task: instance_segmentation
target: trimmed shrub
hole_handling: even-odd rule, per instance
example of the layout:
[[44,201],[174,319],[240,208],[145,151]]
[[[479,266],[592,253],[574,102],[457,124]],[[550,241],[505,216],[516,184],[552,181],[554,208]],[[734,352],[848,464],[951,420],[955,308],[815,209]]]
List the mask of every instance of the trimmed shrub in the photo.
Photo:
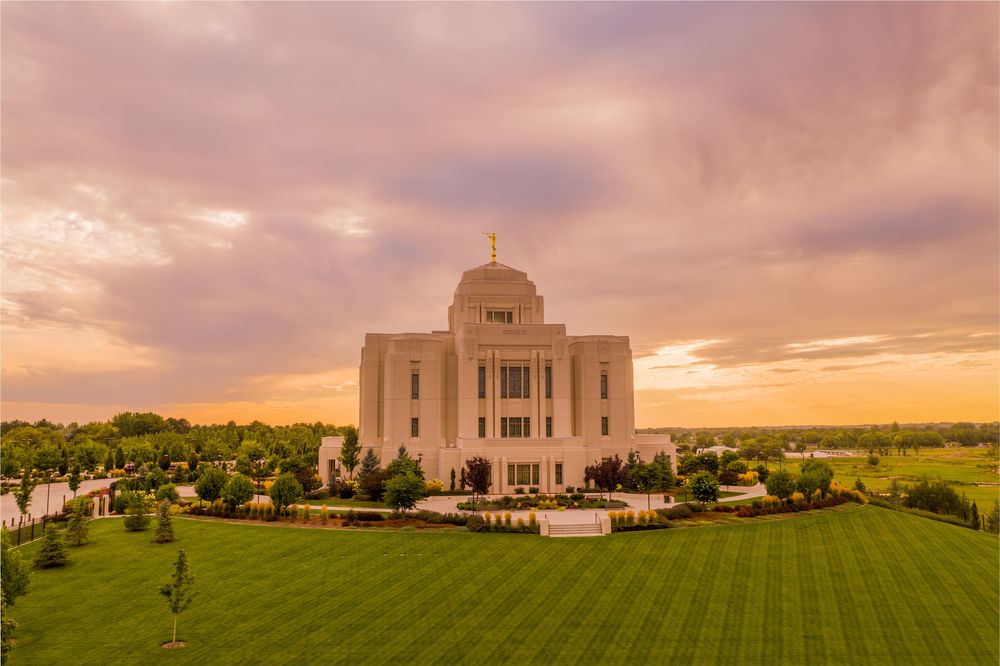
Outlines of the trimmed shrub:
[[323,506],[320,513],[320,522],[324,525],[328,524],[328,508],[325,506]]
[[504,520],[504,525],[508,527],[512,526],[511,525],[512,518],[512,514],[508,512],[506,513],[505,513],[503,518]]
[[538,526],[537,527],[537,522],[536,513],[532,510],[529,514],[529,526],[532,530],[536,530]]
[[485,527],[485,522],[483,518],[477,515],[473,515],[468,517],[466,524],[466,526],[469,531],[476,532],[482,531]]

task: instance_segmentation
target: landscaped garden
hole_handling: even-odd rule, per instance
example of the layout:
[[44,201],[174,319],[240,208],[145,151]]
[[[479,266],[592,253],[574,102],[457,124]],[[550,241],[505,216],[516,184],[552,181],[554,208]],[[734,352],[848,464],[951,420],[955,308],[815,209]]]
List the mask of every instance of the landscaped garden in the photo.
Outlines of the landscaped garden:
[[580,492],[549,495],[545,494],[520,494],[491,499],[479,499],[475,504],[471,501],[457,503],[457,508],[461,510],[505,510],[509,511],[526,510],[607,509],[626,508],[626,502],[612,499],[610,500]]
[[[431,663],[735,663],[970,664],[998,662],[998,553],[996,536],[873,507],[846,504],[831,509],[706,528],[617,535],[604,538],[564,540],[461,532],[417,533],[316,530],[179,518],[174,521],[175,544],[152,544],[149,532],[125,532],[117,519],[96,522],[88,545],[69,549],[68,567],[33,572],[28,594],[18,598],[11,612],[19,624],[10,664],[62,663],[71,655],[75,664],[144,663]],[[179,548],[185,548],[198,594],[179,619],[178,636],[188,647],[167,651],[159,645],[171,639],[171,614],[156,589],[170,579]],[[29,559],[41,544],[21,549]]]

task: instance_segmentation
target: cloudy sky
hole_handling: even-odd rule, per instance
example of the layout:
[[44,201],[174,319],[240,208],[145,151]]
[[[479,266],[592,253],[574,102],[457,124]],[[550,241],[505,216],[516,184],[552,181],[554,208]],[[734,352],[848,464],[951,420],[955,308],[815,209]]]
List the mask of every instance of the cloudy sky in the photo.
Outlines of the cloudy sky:
[[998,181],[998,5],[994,3],[670,4],[6,3],[2,17],[2,418],[103,420],[122,410],[152,410],[202,423],[234,420],[357,422],[357,369],[364,333],[441,330],[460,273],[489,259],[485,230],[498,232],[499,261],[526,271],[546,298],[547,321],[566,323],[569,334],[628,334],[635,354],[637,426],[743,425],[997,419],[998,409]]

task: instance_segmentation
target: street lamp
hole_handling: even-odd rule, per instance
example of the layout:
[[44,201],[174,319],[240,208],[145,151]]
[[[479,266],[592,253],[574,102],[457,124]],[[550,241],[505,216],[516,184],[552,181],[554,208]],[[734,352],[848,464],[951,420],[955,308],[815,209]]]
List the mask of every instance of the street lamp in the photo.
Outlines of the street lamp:
[[54,469],[47,469],[47,496],[45,516],[47,517],[49,510],[49,501],[51,490],[51,474]]

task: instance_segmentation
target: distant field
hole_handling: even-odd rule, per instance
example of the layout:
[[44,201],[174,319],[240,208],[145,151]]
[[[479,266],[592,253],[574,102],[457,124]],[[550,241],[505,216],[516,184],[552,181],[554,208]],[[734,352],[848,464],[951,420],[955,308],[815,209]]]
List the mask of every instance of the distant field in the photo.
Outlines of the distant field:
[[[867,454],[861,457],[824,458],[834,469],[837,481],[844,485],[852,486],[858,477],[870,489],[887,490],[893,478],[897,478],[901,484],[915,484],[924,477],[943,480],[954,486],[959,495],[964,492],[970,500],[976,501],[980,511],[991,508],[1000,495],[1000,487],[975,485],[981,483],[997,484],[1000,480],[997,471],[997,459],[990,457],[985,449],[960,447],[956,448],[921,449],[918,456],[882,456],[878,467],[874,469],[867,466]],[[787,455],[785,463],[796,474],[802,462],[800,455],[792,453]],[[771,463],[770,468],[777,468],[777,464]]]
[[[998,544],[997,537],[878,508],[852,506],[848,509],[728,526],[677,529],[585,539],[557,539],[503,534],[337,531],[176,520],[177,544],[151,545],[151,533],[126,533],[117,519],[96,524],[93,544],[71,551],[71,567],[34,573],[30,594],[17,600],[13,615],[20,623],[9,664],[449,663],[677,664],[996,664],[998,659]],[[169,653],[158,646],[170,637],[170,615],[155,588],[168,579],[178,548],[187,548],[200,594],[180,619],[178,636],[190,646]]]

